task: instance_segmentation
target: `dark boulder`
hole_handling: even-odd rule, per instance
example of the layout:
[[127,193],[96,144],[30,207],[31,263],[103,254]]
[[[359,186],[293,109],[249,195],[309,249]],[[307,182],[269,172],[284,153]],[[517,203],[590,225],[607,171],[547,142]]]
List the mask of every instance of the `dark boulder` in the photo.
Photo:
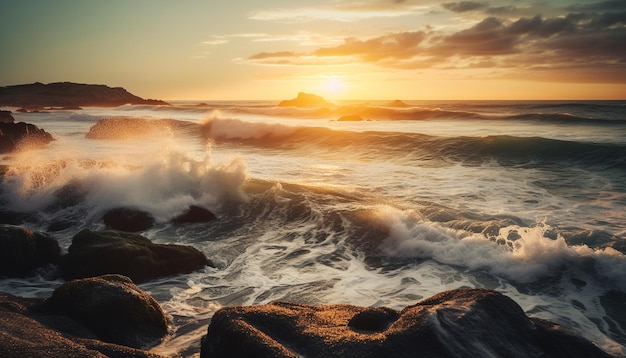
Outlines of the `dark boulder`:
[[4,110],[0,110],[0,123],[14,123],[14,119],[11,111]]
[[23,298],[0,292],[0,357],[7,358],[40,357],[133,357],[141,358],[146,357],[156,358],[160,356],[138,349],[101,341],[84,327],[69,317],[48,312],[42,312],[42,299],[33,299]]
[[9,210],[7,210],[0,208],[0,224],[16,225],[20,225],[28,222],[32,222],[36,221],[36,213],[26,213]]
[[153,345],[163,338],[167,333],[168,329],[166,316],[156,300],[140,289],[127,277],[119,275],[106,275],[102,276],[69,281],[56,289],[53,294],[45,303],[45,311],[59,313],[70,317],[80,323],[104,341],[139,348]]
[[72,181],[58,189],[53,193],[54,201],[51,205],[48,206],[47,210],[51,211],[55,211],[78,205],[79,204],[84,201],[87,196],[88,191],[83,184],[78,181]]
[[6,122],[0,121],[0,153],[4,153],[11,152],[19,148],[39,148],[44,146],[55,139],[48,133],[34,125],[22,122],[14,123],[10,121]]
[[155,220],[149,213],[139,210],[128,208],[115,208],[106,212],[103,217],[103,220],[106,225],[112,229],[122,231],[135,232],[142,231],[151,228],[154,224]]
[[34,268],[58,261],[60,254],[60,249],[57,241],[53,238],[47,235],[41,233],[35,232],[23,227],[10,225],[0,225],[0,275],[13,276],[19,277],[27,274]]
[[197,206],[191,205],[187,211],[176,217],[171,220],[172,222],[177,224],[190,223],[201,223],[208,222],[218,219],[212,212],[207,209]]
[[129,277],[135,282],[141,282],[155,278],[191,272],[212,264],[201,251],[189,246],[166,244],[154,244],[149,239],[137,234],[118,231],[107,231],[95,232],[88,230],[83,230],[73,237],[68,253],[64,258],[62,266],[62,274],[66,279],[90,277],[106,274],[121,274]]
[[222,308],[215,313],[202,343],[201,357],[330,357],[495,357],[610,357],[588,341],[564,328],[542,320],[528,318],[517,304],[509,298],[494,291],[479,289],[460,289],[442,293],[398,312],[385,308],[368,308],[346,305],[313,306],[278,302],[264,305]]

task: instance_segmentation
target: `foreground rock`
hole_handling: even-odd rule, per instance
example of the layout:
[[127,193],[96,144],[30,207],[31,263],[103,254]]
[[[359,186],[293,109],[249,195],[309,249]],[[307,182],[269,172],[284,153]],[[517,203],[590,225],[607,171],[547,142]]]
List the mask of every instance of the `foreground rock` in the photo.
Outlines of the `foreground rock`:
[[48,133],[34,125],[22,122],[14,123],[14,119],[9,111],[0,111],[0,153],[12,152],[21,146],[29,148],[35,148],[42,147],[55,139]]
[[132,94],[120,87],[110,87],[103,85],[82,84],[67,82],[63,82],[44,84],[37,82],[38,83],[0,87],[0,106],[22,107],[26,110],[34,110],[45,109],[45,107],[76,108],[83,106],[100,106],[104,107],[117,106],[128,104],[167,105],[169,104],[161,100],[144,99]]
[[97,277],[75,280],[66,283],[55,290],[53,294],[46,302],[46,310],[59,313],[70,317],[83,325],[104,341],[115,343],[137,348],[153,345],[167,334],[167,317],[157,302],[150,296],[139,288],[127,277],[119,275],[104,275]]
[[201,357],[342,357],[564,357],[610,357],[591,343],[564,328],[543,320],[528,318],[517,304],[506,296],[493,291],[478,289],[461,289],[441,293],[399,312],[383,308],[366,308],[347,305],[311,306],[279,302],[265,305],[224,308],[215,313],[202,344]]
[[148,213],[140,210],[128,208],[115,208],[106,212],[103,217],[103,221],[109,228],[122,231],[135,232],[142,231],[150,228],[154,225],[155,219]]
[[[163,332],[164,321],[154,318],[163,313],[147,295],[128,280],[120,276],[107,276],[82,282],[78,281],[67,283],[56,290],[52,299],[30,299],[18,297],[0,292],[0,357],[155,357],[159,356],[145,351],[111,342],[115,341],[128,342],[128,337],[117,338],[111,335],[108,343],[103,341],[104,337],[99,337],[96,332],[118,331],[135,338],[135,342],[129,342],[138,344],[163,337],[164,333],[159,335],[152,332]],[[78,311],[88,309],[82,318],[72,318]],[[143,324],[135,324],[136,319],[142,319]],[[71,293],[73,297],[66,297],[66,293]],[[147,330],[151,335],[143,334]],[[73,304],[77,307],[66,307]],[[128,326],[136,328],[131,330]]]
[[33,269],[51,263],[56,263],[60,256],[60,249],[57,241],[53,238],[44,234],[35,232],[21,226],[5,225],[0,225],[0,276],[7,276],[18,277],[26,275]]
[[278,105],[280,107],[314,107],[331,106],[332,104],[328,102],[322,97],[312,94],[300,92],[295,99],[281,101]]
[[83,230],[73,237],[72,242],[62,264],[62,274],[66,279],[90,277],[107,274],[121,274],[129,277],[137,283],[160,277],[192,272],[212,264],[201,251],[189,246],[166,244],[154,244],[149,239],[137,234],[111,230],[98,232]]

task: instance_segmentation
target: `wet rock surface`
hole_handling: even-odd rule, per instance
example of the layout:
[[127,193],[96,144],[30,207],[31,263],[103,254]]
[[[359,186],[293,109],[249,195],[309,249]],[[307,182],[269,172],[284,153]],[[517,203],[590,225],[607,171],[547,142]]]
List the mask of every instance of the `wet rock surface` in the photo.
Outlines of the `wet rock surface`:
[[206,335],[203,340],[201,357],[330,357],[486,357],[608,357],[610,356],[588,341],[564,328],[549,322],[527,317],[519,306],[511,299],[497,292],[483,289],[460,289],[441,293],[398,312],[387,308],[369,308],[345,305],[313,306],[279,302],[264,305],[224,308],[215,313]]
[[190,246],[170,244],[154,244],[149,239],[137,234],[111,230],[98,232],[87,230],[83,230],[73,237],[72,242],[62,264],[62,273],[66,279],[90,277],[106,274],[121,274],[129,277],[137,283],[159,277],[191,272],[212,264],[203,253]]

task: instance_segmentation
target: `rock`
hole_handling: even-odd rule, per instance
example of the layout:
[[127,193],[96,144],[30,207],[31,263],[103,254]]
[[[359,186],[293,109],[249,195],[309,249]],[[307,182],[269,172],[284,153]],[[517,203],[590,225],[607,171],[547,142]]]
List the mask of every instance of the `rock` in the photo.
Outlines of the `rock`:
[[408,105],[404,102],[398,99],[395,100],[387,104],[387,106],[392,107],[408,107]]
[[77,321],[94,333],[101,339],[105,341],[137,348],[154,345],[168,333],[167,318],[157,301],[138,287],[127,277],[119,275],[106,275],[102,276],[69,281],[56,289],[53,294],[46,302],[46,310],[63,314]]
[[0,208],[0,224],[19,225],[23,224],[26,222],[34,220],[35,214],[33,213],[24,213],[15,211],[7,210]]
[[44,146],[55,139],[48,133],[34,125],[22,122],[16,123],[0,121],[0,153],[12,152],[19,147],[34,148],[38,148]]
[[330,357],[488,357],[610,357],[588,341],[562,327],[542,320],[528,318],[517,304],[509,298],[494,291],[479,289],[459,289],[441,293],[398,312],[385,308],[366,308],[348,305],[313,306],[279,302],[254,306],[221,308],[213,317],[201,347],[201,357]]
[[62,264],[62,274],[66,279],[90,277],[106,274],[121,274],[129,277],[137,283],[159,277],[191,272],[212,264],[203,253],[190,246],[154,244],[149,239],[137,234],[118,231],[107,231],[95,232],[88,230],[83,230],[73,237],[72,242]]
[[358,115],[346,115],[339,118],[338,121],[363,121],[364,119]]
[[312,94],[300,92],[295,99],[281,101],[278,105],[280,107],[314,107],[331,106],[332,104],[328,102],[322,97]]
[[106,212],[103,217],[103,220],[106,225],[112,229],[122,231],[135,232],[142,231],[151,228],[154,224],[155,220],[149,213],[135,209],[125,208],[115,208]]
[[78,205],[84,201],[88,194],[88,191],[80,181],[74,180],[65,185],[58,189],[53,193],[54,202],[46,208],[50,211],[55,211]]
[[203,223],[212,221],[218,218],[210,211],[204,208],[195,205],[191,205],[187,211],[171,220],[174,223],[180,224],[185,223]]
[[17,297],[6,293],[0,293],[0,357],[9,358],[36,357],[149,357],[156,358],[160,356],[142,350],[101,341],[85,328],[70,318],[60,315],[55,315],[49,312],[41,312],[39,307],[44,299],[29,299]]
[[135,117],[112,117],[98,120],[89,130],[85,137],[88,139],[107,140],[121,140],[135,138],[159,138],[171,135],[172,130],[190,128],[196,126],[192,123],[168,119],[154,119]]
[[387,329],[389,325],[397,319],[399,315],[397,311],[383,307],[371,307],[373,308],[368,308],[356,314],[348,321],[347,325],[354,330],[381,332]]
[[81,106],[100,106],[104,107],[117,106],[128,104],[170,105],[166,102],[158,100],[144,99],[132,94],[120,87],[110,87],[103,85],[82,84],[67,82],[63,82],[44,84],[38,83],[0,87],[0,106],[22,107],[23,111],[30,111],[33,109],[42,109],[46,107],[69,108],[77,108]]
[[0,225],[0,275],[5,275],[15,277],[20,277],[25,275],[34,268],[58,261],[60,254],[60,249],[58,243],[55,239],[44,234],[35,232],[20,226],[4,225]]
[[13,113],[11,111],[1,110],[0,111],[0,123],[14,123],[14,119],[11,113]]

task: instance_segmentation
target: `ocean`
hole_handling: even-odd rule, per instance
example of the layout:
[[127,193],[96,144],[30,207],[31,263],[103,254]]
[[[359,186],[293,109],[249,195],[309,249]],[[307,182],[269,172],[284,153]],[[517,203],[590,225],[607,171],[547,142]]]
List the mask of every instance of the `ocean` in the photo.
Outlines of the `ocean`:
[[[311,304],[339,303],[400,309],[445,290],[466,287],[492,288],[514,299],[529,316],[544,318],[572,329],[614,355],[626,355],[626,101],[350,101],[331,108],[278,107],[274,101],[179,101],[170,106],[133,106],[12,114],[17,121],[32,123],[52,134],[57,139],[42,149],[29,150],[1,157],[0,164],[9,166],[0,189],[0,205],[9,210],[30,213],[26,227],[48,233],[51,223],[65,223],[63,231],[50,232],[66,252],[72,237],[82,229],[103,230],[102,214],[113,207],[132,207],[150,212],[158,223],[142,234],[155,242],[191,245],[205,253],[216,265],[188,274],[154,280],[139,286],[156,298],[172,319],[172,334],[152,352],[168,355],[191,356],[199,352],[200,341],[214,312],[223,306],[260,304],[280,300]],[[0,291],[28,297],[47,297],[61,282],[48,267],[31,279],[0,278]],[[209,208],[219,219],[205,224],[173,225],[168,222],[192,205]]]

